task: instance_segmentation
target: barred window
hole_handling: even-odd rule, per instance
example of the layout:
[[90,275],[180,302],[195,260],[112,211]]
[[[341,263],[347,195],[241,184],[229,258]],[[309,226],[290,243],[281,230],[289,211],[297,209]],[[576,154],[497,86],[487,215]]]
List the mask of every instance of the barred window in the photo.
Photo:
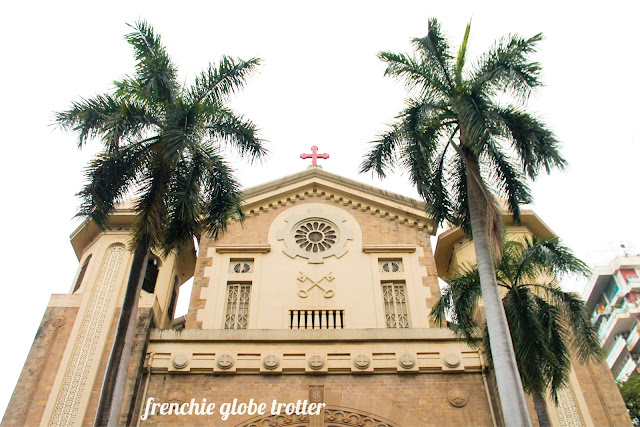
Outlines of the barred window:
[[149,293],[154,293],[159,272],[159,267],[160,263],[158,259],[150,255],[149,257],[145,274],[143,281],[142,290],[143,290]]
[[247,283],[229,283],[227,287],[227,301],[225,318],[224,329],[247,329],[248,321],[249,306],[251,285]]
[[406,293],[405,284],[401,282],[382,282],[383,296],[385,310],[386,324],[387,328],[409,328],[409,322],[406,301]]
[[75,283],[72,293],[74,293],[79,289],[81,285],[87,269],[88,267],[89,262],[92,256],[92,254],[90,254],[85,260],[81,268]]

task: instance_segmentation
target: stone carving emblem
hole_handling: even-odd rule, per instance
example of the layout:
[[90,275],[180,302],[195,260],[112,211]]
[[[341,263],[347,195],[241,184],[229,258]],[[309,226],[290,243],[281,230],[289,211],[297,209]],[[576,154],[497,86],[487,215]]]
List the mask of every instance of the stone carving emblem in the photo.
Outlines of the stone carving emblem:
[[354,360],[354,366],[359,369],[367,369],[370,365],[370,359],[367,355],[363,354],[359,354]]
[[[324,287],[319,284],[324,280],[331,283],[335,278],[331,272],[316,281],[312,279],[301,271],[297,279],[301,284],[302,288],[298,290],[298,295],[302,298],[307,298],[311,290],[316,287],[323,292],[324,298],[331,298],[335,295],[335,291]],[[305,281],[309,281],[312,285],[305,289]]]
[[263,361],[263,365],[265,369],[272,370],[277,368],[280,364],[280,360],[278,356],[276,355],[271,354],[266,356]]
[[227,354],[223,354],[217,358],[217,366],[221,369],[225,370],[230,368],[232,367],[234,363],[234,359],[231,355]]
[[59,316],[54,319],[51,322],[54,327],[58,328],[62,326],[66,323],[66,317],[62,316]]
[[452,406],[460,408],[465,406],[468,402],[469,396],[463,391],[459,389],[451,389],[447,394],[447,400]]
[[406,353],[400,356],[398,360],[401,367],[406,369],[410,369],[414,367],[416,363],[415,357],[410,354]]
[[450,368],[456,368],[456,367],[460,366],[461,362],[460,357],[458,354],[454,353],[448,353],[443,357],[443,361],[446,366]]
[[323,368],[325,364],[324,358],[320,355],[314,355],[309,358],[308,363],[309,367],[314,370],[318,370]]
[[324,264],[324,259],[333,256],[340,258],[347,252],[346,243],[354,238],[352,231],[344,225],[347,219],[334,209],[312,208],[304,212],[297,213],[285,220],[285,226],[278,233],[277,239],[284,241],[286,248],[282,251],[292,259],[298,256],[308,259],[309,264]]
[[185,368],[188,364],[189,360],[186,355],[182,354],[177,354],[173,357],[172,361],[172,365],[177,369],[181,369]]
[[310,403],[323,403],[324,401],[324,386],[320,385],[310,385],[309,388],[309,397]]

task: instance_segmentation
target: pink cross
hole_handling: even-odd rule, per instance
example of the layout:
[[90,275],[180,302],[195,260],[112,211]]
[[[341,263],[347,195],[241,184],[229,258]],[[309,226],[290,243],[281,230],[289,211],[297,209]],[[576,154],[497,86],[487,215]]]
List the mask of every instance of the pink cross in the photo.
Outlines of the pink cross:
[[323,153],[325,154],[319,154],[317,153],[318,147],[314,145],[315,146],[311,146],[312,154],[306,154],[304,153],[300,155],[300,158],[303,159],[311,158],[312,160],[312,164],[313,166],[317,166],[317,160],[318,158],[327,159],[329,158],[329,154]]

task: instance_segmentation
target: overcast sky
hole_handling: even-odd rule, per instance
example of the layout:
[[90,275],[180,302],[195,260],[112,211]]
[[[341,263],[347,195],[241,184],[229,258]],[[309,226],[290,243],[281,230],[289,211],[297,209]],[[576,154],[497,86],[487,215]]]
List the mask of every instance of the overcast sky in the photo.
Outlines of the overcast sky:
[[543,64],[545,86],[529,101],[529,108],[543,117],[561,140],[570,167],[534,183],[535,211],[579,256],[591,263],[603,263],[613,256],[610,248],[622,241],[640,248],[638,173],[640,142],[637,124],[639,120],[637,2],[443,2],[416,1],[318,2],[118,2],[5,2],[0,18],[0,42],[2,46],[0,128],[3,149],[0,184],[4,202],[1,212],[5,238],[1,257],[4,286],[0,312],[5,349],[0,354],[4,385],[0,391],[0,413],[6,407],[51,294],[68,292],[78,265],[68,237],[79,223],[72,218],[79,203],[75,196],[83,181],[83,169],[98,147],[97,143],[81,152],[76,149],[75,137],[52,127],[53,112],[68,108],[73,100],[111,90],[113,80],[133,71],[133,55],[123,37],[130,29],[125,25],[143,17],[159,32],[181,74],[181,81],[190,82],[198,71],[224,54],[245,58],[258,57],[264,59],[260,72],[234,100],[233,107],[258,124],[272,156],[262,165],[237,164],[239,179],[248,187],[303,170],[309,162],[298,158],[314,144],[332,157],[321,163],[325,170],[408,196],[415,196],[406,176],[398,175],[382,181],[358,173],[358,165],[370,142],[403,107],[404,88],[397,82],[383,76],[384,66],[375,56],[381,50],[408,51],[410,38],[425,35],[429,16],[437,17],[456,47],[471,17],[470,57],[488,47],[499,37],[515,31],[527,37],[543,31],[545,39],[536,58]]

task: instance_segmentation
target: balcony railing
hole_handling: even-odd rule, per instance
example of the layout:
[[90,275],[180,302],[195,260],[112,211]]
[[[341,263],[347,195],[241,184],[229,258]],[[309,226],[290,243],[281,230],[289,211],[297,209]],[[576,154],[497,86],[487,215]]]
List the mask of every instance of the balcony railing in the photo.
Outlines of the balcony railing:
[[345,325],[344,310],[289,310],[290,320],[290,329],[343,329]]
[[622,350],[626,348],[626,339],[621,335],[617,337],[616,341],[611,349],[608,354],[606,360],[609,367],[612,368],[616,361],[619,357],[622,351]]
[[632,344],[638,337],[638,335],[639,323],[636,321],[634,328],[630,331],[629,336],[626,341],[628,346]]

